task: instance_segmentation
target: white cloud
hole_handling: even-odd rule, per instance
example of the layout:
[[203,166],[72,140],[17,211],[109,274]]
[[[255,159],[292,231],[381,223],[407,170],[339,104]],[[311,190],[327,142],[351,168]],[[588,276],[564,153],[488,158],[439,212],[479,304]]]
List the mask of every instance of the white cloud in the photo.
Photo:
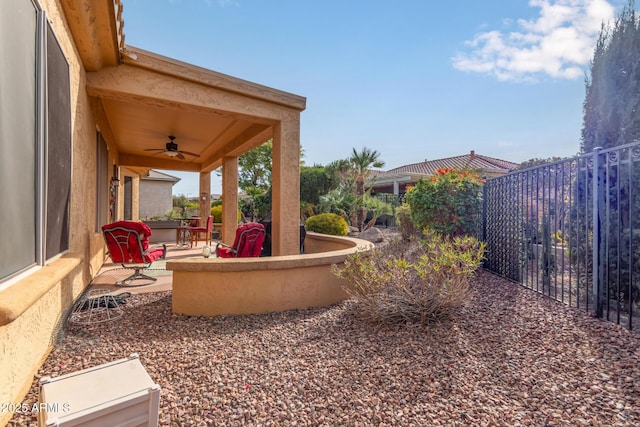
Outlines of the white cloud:
[[[539,15],[533,20],[517,19],[518,31],[508,33],[496,30],[477,33],[473,39],[465,42],[468,52],[458,54],[452,58],[454,69],[491,74],[501,81],[532,81],[544,75],[554,78],[575,79],[584,76],[584,71],[592,56],[594,46],[603,22],[607,23],[614,17],[615,9],[607,0],[529,0],[529,7],[539,8]],[[512,23],[512,19],[506,19],[504,23]]]

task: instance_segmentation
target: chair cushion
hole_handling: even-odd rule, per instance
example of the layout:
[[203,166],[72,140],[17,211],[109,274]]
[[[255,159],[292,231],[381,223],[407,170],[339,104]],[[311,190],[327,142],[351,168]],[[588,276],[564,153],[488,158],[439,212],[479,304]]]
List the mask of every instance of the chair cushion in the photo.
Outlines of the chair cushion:
[[213,219],[212,215],[207,218],[206,225],[204,226],[198,226],[196,223],[196,226],[192,226],[189,228],[193,231],[200,232],[208,232],[212,231]]
[[144,260],[145,258],[145,262],[150,263],[160,258],[164,255],[165,251],[165,249],[162,245],[157,247],[151,248],[145,255]]
[[[130,263],[137,263],[144,262],[146,258],[142,256],[149,246],[148,237],[152,234],[151,230],[147,224],[140,222],[123,220],[104,225],[102,228],[106,243],[113,262]],[[123,241],[116,242],[113,237],[126,239],[126,246]],[[139,237],[140,243],[138,241]]]
[[151,229],[146,223],[142,222],[125,220],[116,221],[116,222],[104,225],[102,228],[103,232],[108,229],[112,229],[118,227],[122,227],[135,230],[137,232],[142,236],[148,237],[152,235]]
[[217,256],[223,258],[230,258],[235,257],[235,253],[230,248],[222,246],[220,246],[217,250]]
[[260,255],[265,236],[264,225],[257,223],[252,222],[241,225],[237,230],[239,239],[240,239],[237,250],[238,252],[237,257],[257,257]]
[[254,222],[241,224],[236,230],[236,234],[233,247],[221,246],[217,249],[217,253],[218,257],[226,258],[239,257],[256,257],[260,256],[265,236],[264,226],[262,224]]

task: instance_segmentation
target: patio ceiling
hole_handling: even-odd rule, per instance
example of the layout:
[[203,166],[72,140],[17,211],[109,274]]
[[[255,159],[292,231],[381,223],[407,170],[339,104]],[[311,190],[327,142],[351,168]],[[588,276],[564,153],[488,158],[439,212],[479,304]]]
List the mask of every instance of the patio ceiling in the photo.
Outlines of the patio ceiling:
[[[87,73],[87,90],[92,100],[92,107],[97,118],[98,125],[109,143],[116,146],[121,166],[201,172],[208,172],[220,166],[224,157],[235,157],[261,144],[272,137],[272,127],[282,119],[298,114],[305,108],[305,98],[228,76],[128,46],[123,50],[121,65]],[[199,157],[186,155],[183,160],[145,149],[163,149],[169,140],[168,135],[174,135],[179,150],[197,153]]]

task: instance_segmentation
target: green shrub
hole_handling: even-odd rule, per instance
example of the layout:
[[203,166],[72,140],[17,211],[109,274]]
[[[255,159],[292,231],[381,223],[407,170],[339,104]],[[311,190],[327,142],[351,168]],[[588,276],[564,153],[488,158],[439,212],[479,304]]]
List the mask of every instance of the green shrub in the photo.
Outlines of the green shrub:
[[[212,217],[213,215],[213,222],[216,223],[221,223],[222,221],[222,205],[216,205],[218,206],[214,206],[210,209],[210,213]],[[242,215],[240,211],[238,211],[238,224],[242,219]]]
[[404,322],[419,323],[423,326],[433,321],[445,318],[456,312],[468,299],[471,280],[480,264],[484,254],[484,244],[471,237],[458,237],[452,238],[435,233],[427,233],[426,236],[408,241],[398,239],[370,252],[362,252],[349,256],[343,265],[332,267],[333,273],[347,281],[345,290],[355,301],[356,312],[365,320],[379,324],[394,324]]
[[467,234],[474,235],[479,232],[481,220],[482,202],[482,185],[484,181],[473,172],[449,168],[437,169],[435,174],[429,178],[421,178],[414,187],[408,190],[404,199],[411,209],[411,216],[418,229],[428,228],[437,232],[455,236]]
[[169,210],[165,215],[166,219],[177,219],[182,217],[181,213],[177,210],[175,209],[171,209],[173,210]]
[[210,209],[210,213],[213,218],[213,222],[216,223],[221,223],[222,221],[222,207],[223,206],[219,205],[218,206],[214,206]]
[[306,230],[324,234],[340,236],[346,236],[348,233],[348,224],[343,218],[336,214],[332,213],[323,213],[309,217],[306,222]]

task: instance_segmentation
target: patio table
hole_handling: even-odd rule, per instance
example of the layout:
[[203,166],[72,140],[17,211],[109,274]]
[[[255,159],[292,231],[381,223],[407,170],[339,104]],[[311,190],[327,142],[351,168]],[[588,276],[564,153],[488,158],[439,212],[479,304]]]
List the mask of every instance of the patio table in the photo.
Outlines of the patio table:
[[176,245],[182,247],[190,245],[190,230],[193,228],[198,226],[200,218],[198,215],[193,217],[183,218],[177,218],[182,223],[176,230]]

